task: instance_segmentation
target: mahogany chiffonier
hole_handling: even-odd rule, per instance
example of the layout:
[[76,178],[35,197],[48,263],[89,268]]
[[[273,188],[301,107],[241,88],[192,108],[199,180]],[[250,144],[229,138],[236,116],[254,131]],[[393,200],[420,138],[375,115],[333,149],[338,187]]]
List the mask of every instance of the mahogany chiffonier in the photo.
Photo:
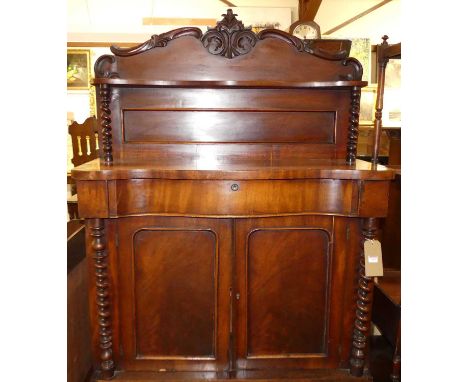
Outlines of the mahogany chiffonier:
[[364,276],[363,241],[375,238],[378,219],[386,216],[389,184],[394,175],[391,169],[356,160],[360,89],[364,86],[361,63],[342,52],[332,54],[304,47],[302,41],[283,31],[267,29],[255,35],[229,10],[222,20],[205,32],[193,27],[176,29],[131,48],[111,48],[113,55],[104,55],[96,62],[94,83],[98,89],[101,157],[72,170],[77,187],[80,216],[86,219],[87,249],[91,277],[90,300],[96,380],[148,381],[164,380],[305,378],[323,381],[369,380],[366,363],[374,278]]

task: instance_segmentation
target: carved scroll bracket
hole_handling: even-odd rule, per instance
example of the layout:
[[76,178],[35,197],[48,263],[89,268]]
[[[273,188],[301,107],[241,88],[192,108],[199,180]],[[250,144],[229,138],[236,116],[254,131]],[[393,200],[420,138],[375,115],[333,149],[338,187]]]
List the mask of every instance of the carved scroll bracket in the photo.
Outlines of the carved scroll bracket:
[[346,80],[361,80],[363,75],[363,68],[360,62],[356,59],[352,57],[350,57],[343,60],[342,63],[343,66],[352,66],[353,70],[354,71],[350,74],[349,74],[342,79]]
[[115,56],[111,55],[104,55],[99,57],[96,61],[94,66],[94,70],[96,78],[120,78],[117,72],[112,71],[115,63]]

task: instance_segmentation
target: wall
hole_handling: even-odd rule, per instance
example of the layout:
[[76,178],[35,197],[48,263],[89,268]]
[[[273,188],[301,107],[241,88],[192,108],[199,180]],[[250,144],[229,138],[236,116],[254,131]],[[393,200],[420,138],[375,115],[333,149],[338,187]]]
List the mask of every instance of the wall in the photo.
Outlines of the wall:
[[[170,18],[208,18],[219,21],[221,15],[226,12],[228,6],[217,0],[170,0],[135,0],[131,1],[119,0],[68,0],[68,41],[97,41],[136,42],[145,41],[151,34],[159,34],[169,30],[181,27],[181,25],[142,25],[142,18],[147,17]],[[263,19],[281,18],[281,24],[280,29],[287,29],[293,20],[297,18],[298,8],[298,0],[235,0],[235,11],[246,26]],[[193,25],[199,27],[204,31],[208,25]]]
[[[400,42],[402,38],[400,18],[400,0],[392,0],[392,1],[371,12],[339,30],[329,35],[329,37],[342,38],[355,38],[366,37],[371,39],[371,44],[379,44],[382,42],[381,37],[385,34],[389,36],[389,43],[395,43]],[[315,19],[321,28],[322,34],[364,11],[381,2],[380,0],[323,0]]]

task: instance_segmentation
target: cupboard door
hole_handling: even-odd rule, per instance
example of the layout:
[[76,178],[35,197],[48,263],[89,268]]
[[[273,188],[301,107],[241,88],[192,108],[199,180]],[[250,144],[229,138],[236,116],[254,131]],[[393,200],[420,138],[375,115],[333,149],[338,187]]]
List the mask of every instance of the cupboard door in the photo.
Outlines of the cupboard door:
[[294,217],[262,218],[239,220],[235,221],[236,243],[236,294],[237,306],[236,340],[237,369],[285,368],[318,368],[337,367],[339,363],[340,342],[343,314],[343,290],[346,260],[344,255],[334,256],[334,218],[326,216],[296,216]]
[[231,267],[230,254],[232,245],[231,224],[230,220],[163,217],[132,217],[119,219],[119,257],[121,329],[123,349],[123,365],[126,370],[225,370],[228,364],[230,303],[229,294]]

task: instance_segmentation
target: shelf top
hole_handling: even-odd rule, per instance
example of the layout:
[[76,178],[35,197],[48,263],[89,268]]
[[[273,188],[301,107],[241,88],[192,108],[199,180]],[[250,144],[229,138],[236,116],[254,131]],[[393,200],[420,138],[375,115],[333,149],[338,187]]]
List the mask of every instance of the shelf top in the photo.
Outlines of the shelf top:
[[218,81],[206,80],[192,81],[152,80],[130,79],[106,78],[96,78],[91,82],[95,85],[105,84],[122,87],[141,87],[184,88],[334,88],[341,87],[345,88],[356,87],[364,87],[368,85],[367,81],[326,81],[322,82],[316,81],[311,82],[289,81],[267,81],[263,80],[255,81],[244,80],[228,81]]
[[358,159],[354,165],[348,165],[343,160],[327,159],[302,159],[260,160],[230,159],[197,157],[182,159],[161,159],[149,161],[127,160],[121,163],[116,159],[112,165],[107,165],[98,159],[86,163],[73,169],[71,173],[72,177],[77,180],[100,180],[157,178],[166,179],[222,180],[275,179],[305,179],[309,178],[332,179],[379,180],[392,180],[395,176],[395,170],[381,165],[375,166],[368,162]]

